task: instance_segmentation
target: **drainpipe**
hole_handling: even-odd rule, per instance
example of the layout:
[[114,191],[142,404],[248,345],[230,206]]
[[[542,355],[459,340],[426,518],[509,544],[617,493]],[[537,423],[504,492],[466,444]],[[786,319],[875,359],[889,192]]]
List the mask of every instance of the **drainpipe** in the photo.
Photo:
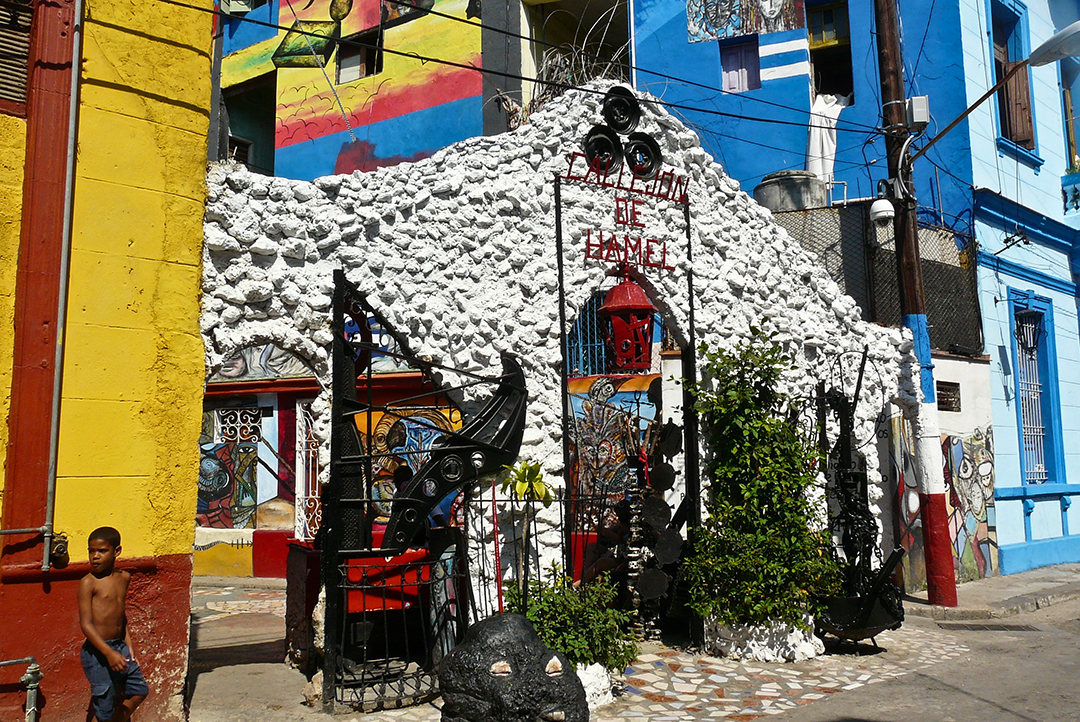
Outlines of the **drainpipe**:
[[50,566],[55,506],[59,427],[61,403],[64,351],[71,248],[72,242],[72,225],[77,147],[79,93],[81,69],[81,52],[83,36],[83,12],[84,0],[75,0],[74,15],[70,100],[68,124],[64,211],[59,280],[53,392],[52,402],[46,510],[46,517],[43,527],[44,541],[42,571],[48,573]]
[[34,657],[26,657],[24,658],[0,661],[0,667],[24,664],[28,665],[27,670],[19,680],[26,688],[26,698],[24,722],[37,722],[38,718],[37,700],[39,687],[44,675],[42,673]]
[[0,535],[43,534],[43,558],[41,568],[42,572],[49,572],[51,564],[51,551],[54,533],[56,477],[63,362],[72,232],[72,221],[78,121],[77,116],[81,69],[81,51],[83,35],[83,16],[84,0],[75,0],[67,146],[64,209],[59,276],[58,305],[53,391],[50,430],[50,441],[45,518],[42,527],[17,529],[0,529]]

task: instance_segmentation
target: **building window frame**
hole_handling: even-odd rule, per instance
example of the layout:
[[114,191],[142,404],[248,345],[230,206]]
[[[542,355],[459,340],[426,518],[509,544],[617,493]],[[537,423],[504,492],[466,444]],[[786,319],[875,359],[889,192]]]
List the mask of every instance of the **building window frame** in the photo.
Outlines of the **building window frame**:
[[[377,27],[343,38],[337,51],[337,73],[336,84],[340,85],[358,81],[381,73],[383,69],[383,59],[384,35],[382,25]],[[354,58],[361,58],[360,62],[355,65],[350,61]],[[359,69],[358,73],[353,71]]]
[[[1038,154],[1038,137],[1030,67],[1024,67],[1015,74],[1006,85],[995,94],[993,99],[996,146],[1001,156],[1009,155],[1030,166],[1037,172],[1045,162]],[[986,0],[986,14],[989,31],[988,44],[993,84],[999,82],[1015,63],[1023,62],[1031,52],[1027,5],[1019,0]]]
[[[1065,469],[1060,412],[1060,387],[1058,374],[1053,302],[1048,298],[1036,295],[1034,291],[1008,288],[1010,335],[1014,362],[1013,377],[1017,425],[1018,451],[1023,485],[1039,485],[1047,483],[1065,483]],[[1040,388],[1036,408],[1025,407],[1025,399],[1030,399],[1030,391],[1024,387],[1025,375],[1023,355],[1026,347],[1032,349],[1036,364],[1027,370],[1035,374]],[[1037,449],[1025,440],[1034,415],[1041,417],[1042,435],[1041,469]],[[1037,324],[1037,334],[1033,340],[1022,341],[1019,337],[1021,321]]]
[[723,41],[718,44],[721,58],[721,88],[726,93],[741,93],[761,88],[760,57],[758,34],[749,36],[743,36],[733,41]]
[[31,45],[32,30],[34,19],[34,7],[31,0],[0,0],[0,46],[4,47],[5,55],[12,53],[13,57],[0,57],[0,78],[4,78],[0,85],[0,113],[26,118],[27,110],[27,97],[29,93]]

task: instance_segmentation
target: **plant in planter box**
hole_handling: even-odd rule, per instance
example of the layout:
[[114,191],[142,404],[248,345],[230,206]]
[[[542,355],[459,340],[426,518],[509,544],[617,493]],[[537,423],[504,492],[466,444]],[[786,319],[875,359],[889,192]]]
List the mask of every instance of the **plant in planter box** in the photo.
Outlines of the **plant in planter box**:
[[817,611],[815,597],[837,589],[839,573],[829,549],[830,535],[807,495],[816,482],[817,451],[792,423],[793,401],[777,388],[782,375],[791,365],[778,346],[756,331],[732,351],[701,348],[705,382],[690,386],[701,421],[703,441],[707,451],[711,490],[705,523],[693,533],[684,572],[690,591],[690,606],[699,614],[723,624],[768,626],[779,623],[806,630],[808,617]]

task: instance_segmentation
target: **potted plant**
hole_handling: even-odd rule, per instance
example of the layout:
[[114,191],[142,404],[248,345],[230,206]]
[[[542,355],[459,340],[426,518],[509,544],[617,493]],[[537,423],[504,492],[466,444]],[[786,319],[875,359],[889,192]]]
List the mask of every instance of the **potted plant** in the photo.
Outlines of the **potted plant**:
[[798,411],[793,400],[778,389],[782,374],[792,366],[772,340],[755,331],[732,350],[702,348],[704,382],[690,385],[701,423],[711,485],[705,521],[692,534],[685,570],[692,608],[706,620],[706,641],[715,653],[773,661],[802,659],[824,651],[812,632],[812,617],[818,610],[819,598],[838,589],[838,568],[829,550],[830,542],[823,503],[815,506],[809,495],[818,482],[818,452],[792,421]]

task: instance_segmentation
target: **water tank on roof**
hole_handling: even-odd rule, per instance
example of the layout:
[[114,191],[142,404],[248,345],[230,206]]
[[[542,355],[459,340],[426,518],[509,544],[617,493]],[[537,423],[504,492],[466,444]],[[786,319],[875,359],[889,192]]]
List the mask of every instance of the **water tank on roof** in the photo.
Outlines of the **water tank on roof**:
[[754,189],[753,196],[757,202],[774,212],[803,210],[828,206],[826,184],[810,171],[800,170],[785,170],[766,175]]

